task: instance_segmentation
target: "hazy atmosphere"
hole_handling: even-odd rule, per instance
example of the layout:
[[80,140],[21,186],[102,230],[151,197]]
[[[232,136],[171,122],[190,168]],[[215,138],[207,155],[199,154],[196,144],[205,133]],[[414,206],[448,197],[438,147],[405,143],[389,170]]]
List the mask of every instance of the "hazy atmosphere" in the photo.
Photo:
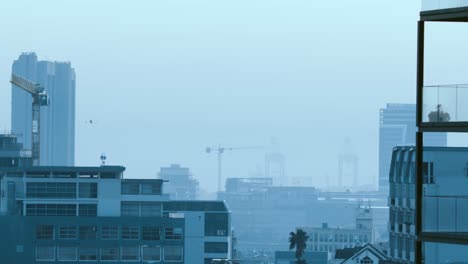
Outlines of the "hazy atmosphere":
[[[326,174],[336,183],[339,153],[343,152],[345,139],[349,139],[359,159],[359,183],[377,185],[379,110],[387,103],[415,103],[416,31],[420,1],[312,1],[308,0],[166,1],[49,1],[10,1],[2,4],[0,11],[0,98],[11,98],[10,72],[12,62],[23,52],[35,51],[41,60],[70,61],[76,72],[76,165],[100,165],[99,155],[104,152],[108,158],[108,163],[126,166],[125,177],[153,178],[161,166],[177,163],[189,167],[204,189],[215,191],[217,170],[216,155],[204,153],[207,146],[234,147],[269,145],[274,137],[286,159],[286,174],[290,177],[311,177],[314,186],[324,186]],[[429,75],[440,83],[468,83],[466,79],[455,79],[468,71],[467,63],[451,50],[468,46],[467,30],[454,25],[448,26],[427,27],[437,36],[427,48],[428,72],[437,72],[441,75]],[[227,152],[222,160],[224,177],[248,177],[263,172],[265,150],[269,148]],[[10,99],[0,101],[0,130],[10,130],[10,106]],[[443,67],[430,61],[439,60],[437,50],[446,50]],[[454,30],[465,33],[464,39],[453,35]],[[449,143],[460,140],[450,134]],[[451,42],[443,41],[447,35],[451,35]]]

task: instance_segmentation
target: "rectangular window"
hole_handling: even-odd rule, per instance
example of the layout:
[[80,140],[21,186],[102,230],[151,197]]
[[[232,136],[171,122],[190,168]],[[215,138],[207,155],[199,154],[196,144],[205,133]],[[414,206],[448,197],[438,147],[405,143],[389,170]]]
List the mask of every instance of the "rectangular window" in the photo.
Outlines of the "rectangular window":
[[54,226],[52,225],[37,225],[36,228],[36,239],[41,240],[53,240],[54,238]]
[[165,247],[164,250],[164,261],[182,261],[183,259],[183,247]]
[[226,242],[205,242],[205,253],[228,253],[228,243]]
[[73,240],[77,239],[77,227],[75,226],[63,226],[59,227],[59,239],[66,240]]
[[121,260],[134,261],[138,261],[140,260],[139,247],[137,246],[128,246],[126,247],[122,247],[121,250]]
[[80,248],[79,251],[79,260],[95,261],[98,259],[98,255],[97,248],[93,248],[89,247],[90,248]]
[[120,256],[119,248],[102,248],[100,257],[101,261],[114,261],[119,260],[119,254]]
[[161,248],[158,246],[153,246],[149,247],[142,247],[143,261],[161,261]]
[[96,238],[97,230],[96,226],[80,226],[79,231],[79,238],[82,240],[95,240]]
[[118,226],[102,226],[101,229],[101,239],[104,240],[118,240],[119,234],[119,230]]
[[165,239],[168,240],[181,240],[182,238],[182,228],[165,228]]
[[121,205],[121,215],[124,216],[139,216],[139,203],[126,202],[122,202]]
[[226,213],[206,213],[205,216],[205,236],[227,236],[228,232],[228,214]]
[[76,204],[27,204],[26,207],[26,216],[76,216]]
[[76,261],[77,259],[77,248],[72,246],[59,246],[57,249],[57,257],[59,261]]
[[133,195],[138,195],[139,193],[139,185],[138,183],[124,182],[122,183],[121,192],[122,194]]
[[146,204],[144,203],[142,204],[141,205],[141,216],[146,217],[161,217],[162,213],[162,208],[160,203],[154,204],[156,203],[148,204],[150,203]]
[[51,182],[26,182],[26,197],[31,198],[76,198],[76,183]]
[[80,204],[79,207],[79,216],[93,216],[93,217],[97,216],[97,204]]
[[36,260],[41,261],[55,261],[55,247],[53,246],[36,246],[36,250],[35,254]]
[[79,198],[97,198],[98,188],[98,187],[97,183],[79,183]]
[[434,166],[433,162],[423,162],[423,183],[426,184],[434,184]]
[[137,226],[122,226],[122,239],[125,240],[138,240],[139,238],[139,227]]
[[161,193],[161,183],[142,183],[141,186],[141,194],[150,195],[160,195]]
[[142,240],[151,241],[161,240],[161,231],[160,227],[152,226],[143,226],[142,229]]

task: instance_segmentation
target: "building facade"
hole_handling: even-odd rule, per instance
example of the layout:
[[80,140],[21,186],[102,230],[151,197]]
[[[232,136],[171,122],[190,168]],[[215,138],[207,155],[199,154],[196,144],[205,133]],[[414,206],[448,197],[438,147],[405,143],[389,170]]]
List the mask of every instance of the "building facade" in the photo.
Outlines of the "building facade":
[[[36,83],[42,85],[50,98],[50,105],[41,108],[40,112],[41,118],[41,132],[40,139],[41,143],[40,156],[40,164],[50,166],[73,166],[75,157],[75,71],[71,66],[70,62],[61,62],[39,61],[35,53],[23,53],[13,62],[12,69],[12,73]],[[26,149],[31,149],[32,114],[32,98],[30,94],[12,84],[11,127],[12,133],[21,135],[20,140]]]
[[190,168],[182,167],[178,164],[172,164],[168,167],[162,167],[158,175],[160,179],[167,181],[165,184],[165,193],[169,194],[171,199],[176,200],[194,200],[198,198],[199,184],[197,180],[193,178],[193,176],[189,169]]
[[321,228],[311,228],[305,227],[303,228],[309,236],[310,250],[314,252],[325,252],[334,253],[337,249],[349,248],[363,245],[374,242],[373,222],[372,211],[371,207],[360,207],[357,209],[356,222],[356,228],[330,228],[327,223],[323,223]]
[[[468,148],[444,147],[425,147],[423,163],[423,209],[422,222],[424,229],[430,232],[438,231],[455,232],[468,232],[467,215],[464,208],[468,208],[467,162]],[[390,176],[390,190],[389,205],[390,209],[389,226],[389,255],[392,260],[402,263],[415,263],[416,221],[416,190],[416,172],[415,168],[416,148],[412,146],[394,148],[391,165]],[[428,243],[424,244],[426,255],[426,263],[461,263],[468,261],[468,253],[460,246],[437,243]]]
[[270,252],[272,256],[275,251],[284,250],[288,244],[288,234],[298,226],[317,226],[326,221],[332,226],[355,227],[356,205],[356,200],[327,198],[319,199],[320,192],[312,187],[284,186],[275,186],[271,178],[229,178],[226,182],[226,191],[218,193],[218,199],[227,201],[232,214],[232,220],[236,233],[238,249],[241,254],[256,251]]
[[0,243],[2,247],[0,258],[7,263],[71,263],[95,263],[99,262],[114,263],[211,263],[211,259],[229,259],[231,252],[231,230],[230,213],[225,203],[221,201],[170,201],[168,195],[163,194],[163,181],[159,179],[150,180],[130,179],[123,179],[124,168],[119,166],[83,167],[46,167],[41,166],[24,168],[0,168],[0,188],[2,195],[0,202]]
[[[416,144],[415,138],[416,128],[416,104],[398,104],[388,103],[386,107],[380,110],[379,139],[379,190],[388,193],[389,189],[389,182],[388,178],[389,174],[392,151],[395,146],[407,146]],[[447,133],[433,133],[425,139],[426,144],[432,146],[447,146]]]
[[10,134],[0,134],[0,167],[14,167],[31,166],[32,164],[31,155],[31,151],[23,149],[22,143],[19,143],[16,135]]
[[[426,31],[426,24],[437,26],[441,24],[448,27],[457,28],[454,23],[458,23],[458,28],[462,28],[468,20],[468,1],[464,0],[456,1],[444,1],[422,0],[422,10],[419,14],[419,20],[417,24],[417,46],[416,99],[417,109],[416,122],[418,129],[416,136],[415,181],[415,208],[416,216],[415,227],[417,238],[415,245],[415,263],[467,263],[468,228],[466,224],[468,219],[466,212],[468,208],[466,190],[468,186],[466,180],[468,175],[467,170],[466,148],[452,148],[439,152],[433,152],[427,153],[425,140],[427,136],[435,132],[451,133],[449,132],[468,133],[468,110],[466,102],[468,85],[459,84],[445,84],[436,82],[442,82],[443,74],[438,76],[439,72],[435,71],[431,72],[431,76],[425,76],[426,58],[425,46],[433,44],[435,39],[432,31]],[[439,49],[437,65],[445,68],[450,62],[447,58],[447,50]],[[464,55],[464,48],[457,50],[450,50],[450,53]],[[452,36],[456,37],[463,36],[464,32],[454,31]],[[458,73],[462,79],[466,77],[462,70]],[[445,38],[446,43],[451,43],[455,39]],[[430,85],[425,84],[428,79],[432,80]],[[426,39],[426,34],[431,36]]]

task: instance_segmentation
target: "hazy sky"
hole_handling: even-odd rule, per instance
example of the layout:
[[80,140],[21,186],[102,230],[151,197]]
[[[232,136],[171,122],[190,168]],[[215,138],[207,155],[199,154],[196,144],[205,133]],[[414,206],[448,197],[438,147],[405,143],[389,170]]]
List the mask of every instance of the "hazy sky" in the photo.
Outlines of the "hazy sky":
[[[314,184],[324,185],[326,173],[336,182],[338,154],[343,148],[345,138],[350,138],[360,161],[360,183],[375,183],[378,169],[378,111],[388,102],[413,103],[415,99],[416,27],[420,1],[396,0],[318,1],[304,0],[247,0],[225,1],[216,0],[100,1],[85,0],[75,1],[32,0],[3,2],[0,11],[0,129],[10,129],[10,90],[9,79],[12,61],[25,51],[35,51],[40,59],[70,61],[77,74],[76,165],[99,165],[101,151],[108,155],[108,163],[127,166],[126,177],[154,177],[161,166],[177,163],[188,166],[206,189],[214,190],[216,183],[216,156],[204,153],[205,146],[221,144],[232,147],[269,144],[271,138],[276,137],[287,160],[287,174],[291,177],[312,177]],[[468,31],[457,26],[449,28],[445,25],[427,28],[439,34],[427,49],[434,53],[427,58],[434,65],[426,70],[441,74],[427,82],[466,82],[467,63],[459,54],[468,44],[467,37],[446,41],[461,31],[466,36]],[[231,177],[247,177],[263,166],[264,150],[228,152],[224,157],[224,175]],[[440,50],[448,52],[452,56],[441,58]],[[86,124],[86,120],[95,120],[95,125]]]

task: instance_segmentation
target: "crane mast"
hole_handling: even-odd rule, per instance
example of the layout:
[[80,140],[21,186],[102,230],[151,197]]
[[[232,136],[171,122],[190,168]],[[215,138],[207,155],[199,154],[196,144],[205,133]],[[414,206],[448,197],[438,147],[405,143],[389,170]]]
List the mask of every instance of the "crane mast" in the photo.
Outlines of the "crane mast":
[[46,106],[49,104],[49,100],[48,95],[44,92],[44,88],[38,84],[34,83],[30,81],[20,77],[12,74],[10,82],[14,85],[20,88],[32,95],[32,129],[31,133],[32,149],[31,148],[32,156],[32,162],[33,166],[39,166],[40,158],[40,106]]
[[263,146],[258,146],[238,147],[226,147],[218,146],[216,147],[207,147],[206,149],[206,153],[210,154],[210,153],[214,152],[217,154],[218,168],[218,174],[217,185],[218,192],[222,192],[222,154],[226,151],[242,150],[255,149],[262,149],[265,147]]

